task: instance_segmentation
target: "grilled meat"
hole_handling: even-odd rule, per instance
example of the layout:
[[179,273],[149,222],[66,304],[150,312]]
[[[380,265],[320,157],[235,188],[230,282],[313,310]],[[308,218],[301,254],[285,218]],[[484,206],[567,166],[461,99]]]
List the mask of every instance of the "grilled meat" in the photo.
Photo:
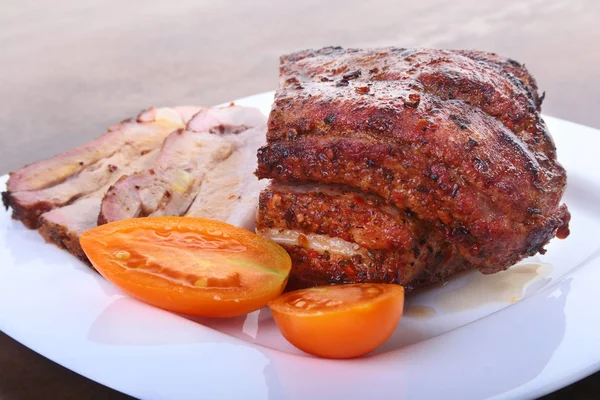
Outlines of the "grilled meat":
[[34,229],[39,226],[39,216],[50,210],[70,204],[78,199],[92,194],[117,180],[134,160],[147,153],[159,148],[169,133],[185,125],[190,117],[200,109],[195,107],[177,107],[175,108],[152,108],[141,113],[137,118],[124,121],[114,125],[103,135],[90,143],[47,160],[29,165],[11,174],[3,198],[5,205],[13,208],[13,218],[20,220],[28,227]]
[[483,272],[492,273],[507,268],[524,257],[543,252],[544,245],[557,234],[563,237],[568,233],[569,210],[560,201],[566,185],[566,173],[557,161],[554,144],[538,112],[540,102],[534,80],[520,64],[483,53],[410,49],[344,50],[339,47],[297,53],[281,58],[281,84],[269,120],[268,145],[259,150],[257,176],[282,181],[311,181],[349,185],[380,196],[390,203],[417,216],[418,220],[439,232],[467,260]]
[[[179,216],[188,215],[226,220],[236,207],[244,188],[258,187],[262,185],[252,174],[256,151],[265,141],[265,116],[256,109],[233,106],[225,108],[204,110],[193,117],[186,129],[174,132],[166,139],[156,163],[144,171],[123,177],[109,189],[103,199],[98,219],[99,224],[128,218],[164,215]],[[261,189],[255,189],[256,196]]]
[[200,217],[219,220],[251,230],[255,228],[258,198],[261,191],[267,185],[267,181],[259,181],[253,173],[256,166],[256,153],[259,147],[266,143],[266,119],[263,115],[263,124],[259,127],[248,129],[236,135],[227,137],[228,142],[232,144],[233,149],[231,155],[206,173],[203,178],[199,192],[187,212],[185,216]]
[[326,184],[344,184],[382,197],[388,203],[415,216],[415,224],[440,235],[445,243],[483,273],[493,273],[507,268],[523,258],[541,252],[550,238],[568,236],[569,211],[560,203],[566,184],[566,173],[556,160],[555,146],[539,113],[541,101],[534,78],[519,63],[483,52],[386,48],[371,50],[326,48],[316,51],[305,51],[281,57],[280,86],[269,119],[267,145],[259,150],[257,176],[283,182],[318,182]]
[[80,235],[97,224],[126,218],[150,215],[186,215],[225,220],[230,223],[250,229],[254,228],[258,194],[267,182],[259,182],[252,172],[256,166],[256,150],[265,143],[266,119],[257,109],[232,106],[220,109],[204,109],[189,107],[150,109],[143,112],[136,118],[116,124],[104,135],[91,143],[48,160],[30,165],[12,174],[3,197],[5,205],[13,207],[13,216],[32,228],[38,228],[44,238],[85,261],[86,257],[79,244]]
[[[67,250],[68,252],[85,261],[88,261],[79,243],[79,238],[82,233],[96,226],[101,202],[104,195],[114,181],[108,183],[93,193],[84,196],[65,206],[57,208],[42,214],[39,218],[38,224],[40,233],[47,241]],[[121,173],[128,174],[132,174],[145,169],[153,165],[157,158],[159,152],[157,148],[132,161],[128,166],[121,169]],[[113,179],[117,179],[116,175]]]
[[378,196],[370,195],[346,186],[309,184],[299,185],[273,184],[261,193],[259,201],[259,211],[257,221],[257,232],[279,243],[292,255],[294,266],[290,279],[290,287],[301,287],[332,283],[367,282],[400,283],[410,288],[417,279],[424,275],[426,268],[432,265],[440,265],[439,269],[430,269],[428,274],[429,282],[439,281],[458,271],[470,268],[469,263],[443,241],[441,236],[429,231],[410,213],[405,213]]

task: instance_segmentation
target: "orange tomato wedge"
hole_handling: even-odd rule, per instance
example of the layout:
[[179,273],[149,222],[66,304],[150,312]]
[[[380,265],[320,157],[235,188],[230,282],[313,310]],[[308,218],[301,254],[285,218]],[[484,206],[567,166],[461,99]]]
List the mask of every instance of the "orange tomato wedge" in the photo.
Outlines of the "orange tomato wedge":
[[363,355],[375,349],[386,341],[394,331],[402,315],[404,300],[404,287],[392,284],[352,284],[350,285],[324,286],[290,292],[283,295],[270,302],[269,305],[276,323],[284,337],[295,346],[305,352],[322,357],[331,358],[351,358]]
[[79,240],[84,251],[95,268],[107,279],[126,293],[144,302],[166,310],[190,315],[208,317],[229,317],[245,314],[259,309],[281,293],[287,281],[291,267],[291,259],[283,248],[271,241],[246,230],[221,222],[207,219],[183,217],[149,217],[119,221],[96,227],[84,233]]

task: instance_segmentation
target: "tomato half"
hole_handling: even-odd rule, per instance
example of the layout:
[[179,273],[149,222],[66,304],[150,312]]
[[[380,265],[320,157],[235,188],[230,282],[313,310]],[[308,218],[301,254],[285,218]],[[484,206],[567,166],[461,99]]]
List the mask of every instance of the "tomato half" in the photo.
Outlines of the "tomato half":
[[285,338],[296,347],[310,354],[328,358],[349,358],[361,356],[373,350],[385,342],[394,331],[402,315],[404,300],[404,287],[392,284],[352,284],[350,285],[324,286],[290,292],[283,295],[270,302],[269,305],[276,323]]
[[81,235],[80,242],[84,251],[95,268],[108,280],[128,294],[150,304],[167,310],[190,315],[209,317],[227,317],[241,315],[259,309],[281,293],[287,281],[291,267],[291,259],[283,248],[271,241],[246,230],[221,222],[207,219],[183,217],[149,217],[118,221],[94,228]]

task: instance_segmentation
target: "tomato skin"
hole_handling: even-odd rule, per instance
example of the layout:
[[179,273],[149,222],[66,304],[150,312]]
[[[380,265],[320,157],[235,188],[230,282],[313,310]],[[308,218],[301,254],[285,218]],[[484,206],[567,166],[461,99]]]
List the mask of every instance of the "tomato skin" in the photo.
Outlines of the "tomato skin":
[[99,273],[124,292],[146,303],[166,310],[189,315],[205,317],[230,317],[246,314],[261,308],[283,291],[291,268],[291,259],[285,250],[273,242],[248,231],[222,222],[199,218],[179,217],[149,217],[119,221],[97,227],[85,232],[80,239],[83,250]]
[[[276,323],[284,337],[295,346],[304,352],[322,357],[339,359],[356,357],[366,354],[383,344],[393,333],[402,315],[404,300],[404,290],[401,286],[390,284],[354,284],[311,288],[287,293],[270,302],[269,305]],[[322,295],[324,300],[333,291],[354,288],[364,290],[375,287],[382,290],[382,294],[368,300],[350,299],[338,307],[321,309],[318,304],[313,312],[306,312],[300,309],[296,309],[288,303],[292,297],[303,299],[307,295],[315,297],[311,291],[327,289],[329,291]]]

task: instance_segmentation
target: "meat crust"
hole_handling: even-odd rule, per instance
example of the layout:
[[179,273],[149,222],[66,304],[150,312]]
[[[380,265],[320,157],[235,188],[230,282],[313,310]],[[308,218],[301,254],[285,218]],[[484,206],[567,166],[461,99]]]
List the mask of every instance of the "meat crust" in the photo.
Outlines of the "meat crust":
[[380,196],[400,209],[414,214],[419,221],[437,232],[467,260],[483,272],[490,273],[505,269],[523,258],[543,251],[545,244],[559,232],[560,237],[568,231],[569,210],[560,203],[566,184],[566,173],[556,160],[556,149],[549,133],[538,112],[541,104],[535,81],[521,64],[495,55],[481,52],[387,48],[370,50],[326,48],[283,56],[281,60],[281,82],[269,120],[268,144],[258,151],[258,176],[284,182],[312,181],[330,184],[345,184]]
[[[380,197],[366,194],[350,187],[331,185],[295,185],[273,184],[260,194],[257,230],[260,234],[272,238],[288,250],[294,263],[290,279],[290,287],[296,288],[324,284],[360,282],[379,282],[404,284],[408,289],[437,282],[457,272],[472,267],[455,250],[443,242],[441,235],[429,232],[411,213],[405,213],[393,206],[389,205]],[[346,243],[350,250],[338,250],[340,239]],[[299,239],[290,240],[290,232],[294,233]]]

